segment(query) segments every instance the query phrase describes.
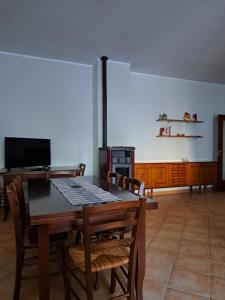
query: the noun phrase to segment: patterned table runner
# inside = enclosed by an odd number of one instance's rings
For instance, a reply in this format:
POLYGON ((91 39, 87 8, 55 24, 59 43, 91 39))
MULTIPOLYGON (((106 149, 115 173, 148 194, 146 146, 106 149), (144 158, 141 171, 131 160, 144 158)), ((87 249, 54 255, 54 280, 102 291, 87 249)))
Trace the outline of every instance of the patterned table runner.
POLYGON ((69 178, 63 178, 51 179, 52 182, 56 187, 69 202, 73 205, 86 205, 109 202, 120 201, 121 199, 106 191, 86 181, 80 177, 71 178, 73 177, 69 178))

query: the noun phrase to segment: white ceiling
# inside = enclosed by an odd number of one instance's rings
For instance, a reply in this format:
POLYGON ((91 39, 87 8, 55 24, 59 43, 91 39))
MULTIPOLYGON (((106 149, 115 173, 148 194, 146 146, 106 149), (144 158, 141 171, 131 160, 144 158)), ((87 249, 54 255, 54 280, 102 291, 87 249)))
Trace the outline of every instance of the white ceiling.
POLYGON ((111 60, 121 61, 130 63, 132 71, 210 82, 225 84, 225 0, 0 0, 0 51, 5 51, 42 57, 78 62, 88 64, 94 64, 97 58, 106 54, 111 60))

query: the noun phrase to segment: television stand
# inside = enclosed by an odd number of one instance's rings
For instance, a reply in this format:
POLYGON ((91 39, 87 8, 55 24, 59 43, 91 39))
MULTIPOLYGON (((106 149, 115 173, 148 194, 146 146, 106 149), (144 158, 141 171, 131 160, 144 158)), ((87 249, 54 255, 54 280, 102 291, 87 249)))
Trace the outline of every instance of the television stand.
POLYGON ((44 170, 43 167, 37 167, 35 168, 35 167, 28 170, 30 171, 43 171, 44 170))
POLYGON ((44 166, 42 167, 34 167, 29 169, 29 171, 49 171, 51 168, 48 166, 44 166))

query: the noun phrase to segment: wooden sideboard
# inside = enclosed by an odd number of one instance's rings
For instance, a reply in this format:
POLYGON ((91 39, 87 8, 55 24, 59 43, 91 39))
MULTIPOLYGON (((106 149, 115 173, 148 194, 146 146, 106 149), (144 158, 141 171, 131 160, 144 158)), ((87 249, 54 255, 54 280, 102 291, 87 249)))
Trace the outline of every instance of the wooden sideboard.
POLYGON ((135 177, 145 182, 145 190, 151 189, 151 197, 153 192, 153 189, 158 188, 179 187, 190 186, 191 191, 193 186, 199 186, 200 191, 202 185, 206 191, 206 185, 212 185, 216 188, 217 178, 217 162, 213 161, 208 161, 206 162, 179 162, 157 163, 135 163, 135 177))

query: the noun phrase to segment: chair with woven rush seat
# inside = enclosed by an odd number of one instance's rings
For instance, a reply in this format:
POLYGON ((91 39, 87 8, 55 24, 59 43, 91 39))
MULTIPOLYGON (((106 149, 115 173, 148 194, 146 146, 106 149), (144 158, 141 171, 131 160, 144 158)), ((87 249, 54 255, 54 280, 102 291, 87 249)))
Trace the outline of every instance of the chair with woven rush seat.
POLYGON ((132 191, 133 193, 136 189, 139 196, 140 195, 141 197, 144 196, 144 188, 145 184, 141 180, 134 178, 125 178, 125 188, 132 191))
POLYGON ((112 183, 113 179, 115 180, 115 183, 118 188, 122 189, 124 184, 124 176, 118 173, 114 172, 108 172, 107 177, 107 181, 112 183))
MULTIPOLYGON (((110 292, 114 293, 117 280, 124 293, 111 299, 119 299, 126 298, 130 300, 135 299, 134 293, 137 250, 137 242, 141 231, 140 224, 144 215, 145 199, 140 199, 137 201, 129 201, 117 202, 97 206, 83 207, 83 227, 84 241, 83 245, 76 245, 69 248, 66 257, 64 272, 64 276, 66 280, 65 289, 65 299, 70 300, 71 292, 79 299, 80 299, 76 292, 71 288, 69 268, 69 263, 71 263, 85 276, 86 284, 85 290, 87 294, 87 300, 93 300, 93 289, 92 274, 98 272, 106 270, 111 270, 111 283, 110 292), (123 228, 130 228, 131 236, 119 239, 105 238, 93 240, 93 234, 97 234, 101 232, 112 230, 120 234, 123 228), (122 268, 128 265, 128 272, 127 289, 123 286, 121 278, 118 273, 118 269, 122 268)), ((74 278, 81 282, 76 272, 71 271, 74 278)))
MULTIPOLYGON (((15 237, 16 243, 16 265, 15 284, 14 289, 13 300, 18 300, 20 295, 20 291, 22 276, 22 268, 28 265, 36 264, 38 260, 37 256, 25 258, 26 250, 38 248, 38 227, 29 225, 26 224, 26 220, 21 220, 24 218, 25 212, 22 216, 21 212, 23 208, 22 209, 21 203, 23 202, 19 199, 15 184, 11 183, 7 188, 7 195, 9 202, 14 224, 15 237)), ((63 248, 66 236, 63 234, 54 234, 49 236, 49 240, 51 247, 52 245, 63 248)))

